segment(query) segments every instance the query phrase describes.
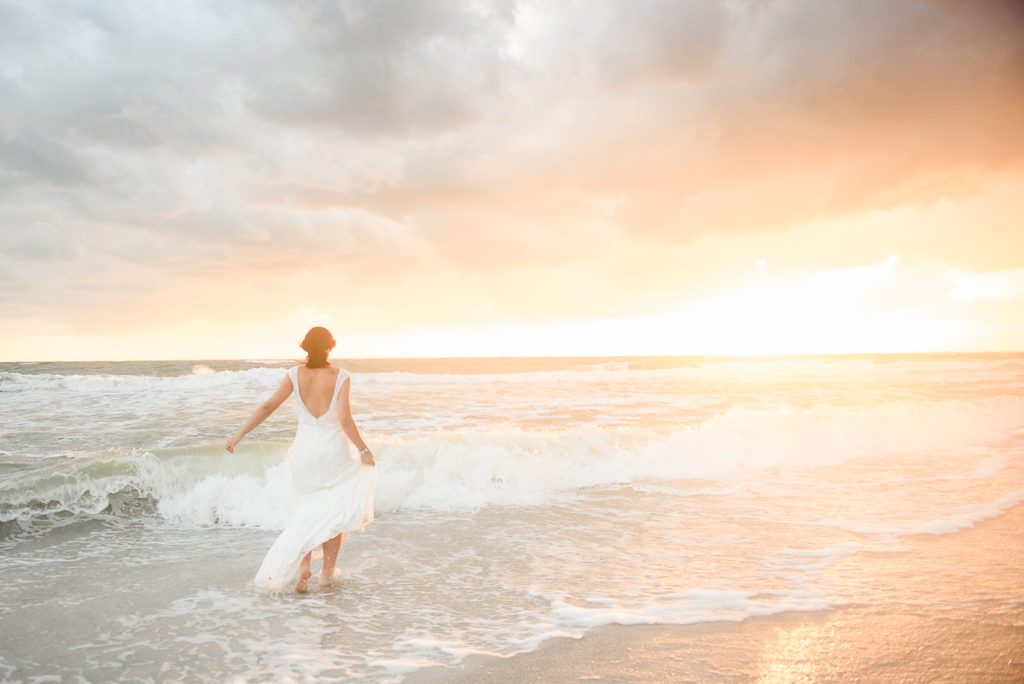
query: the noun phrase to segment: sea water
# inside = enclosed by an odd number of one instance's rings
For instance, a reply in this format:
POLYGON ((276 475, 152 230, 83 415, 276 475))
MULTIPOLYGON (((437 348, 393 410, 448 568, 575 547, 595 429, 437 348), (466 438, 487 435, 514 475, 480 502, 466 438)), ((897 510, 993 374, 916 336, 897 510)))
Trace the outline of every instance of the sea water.
POLYGON ((957 534, 1024 503, 1024 355, 989 354, 742 358, 338 360, 352 375, 352 410, 380 468, 375 524, 345 540, 335 587, 318 588, 316 567, 308 596, 260 595, 250 584, 261 559, 288 518, 290 503, 286 453, 297 422, 292 398, 229 454, 223 444, 278 385, 295 360, 0 363, 0 680, 239 680, 362 678, 391 682, 426 666, 456 664, 470 654, 512 655, 607 624, 692 624, 795 611, 826 611, 848 605, 902 605, 1016 625, 1023 620, 1019 568, 991 568, 968 603, 946 601, 870 570, 847 570, 843 560, 871 557, 870 568, 897 566, 911 541, 957 534))

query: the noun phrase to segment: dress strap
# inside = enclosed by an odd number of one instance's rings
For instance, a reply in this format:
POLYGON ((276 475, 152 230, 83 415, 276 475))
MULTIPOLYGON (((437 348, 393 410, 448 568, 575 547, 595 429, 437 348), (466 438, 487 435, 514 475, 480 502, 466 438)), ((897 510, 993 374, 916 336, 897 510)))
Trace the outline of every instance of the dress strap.
POLYGON ((344 378, 347 374, 346 370, 340 367, 336 379, 331 402, 332 406, 336 403, 340 388, 344 382, 344 378))

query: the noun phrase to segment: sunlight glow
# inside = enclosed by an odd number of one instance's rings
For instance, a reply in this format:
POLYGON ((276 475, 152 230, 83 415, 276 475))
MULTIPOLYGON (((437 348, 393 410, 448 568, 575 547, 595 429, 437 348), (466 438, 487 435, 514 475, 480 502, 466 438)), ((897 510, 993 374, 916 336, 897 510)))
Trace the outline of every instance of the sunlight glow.
MULTIPOLYGON (((920 306, 892 307, 888 304, 912 282, 927 278, 949 282, 944 273, 933 274, 902 268, 897 254, 880 262, 858 267, 823 270, 795 277, 785 277, 771 273, 762 260, 743 285, 725 294, 698 299, 674 313, 631 317, 488 326, 461 326, 413 331, 402 343, 412 342, 428 356, 533 355, 609 355, 644 354, 759 355, 929 351, 952 347, 962 342, 969 332, 964 321, 947 312, 936 312, 920 306)), ((388 356, 388 338, 355 340, 380 356, 388 356)))

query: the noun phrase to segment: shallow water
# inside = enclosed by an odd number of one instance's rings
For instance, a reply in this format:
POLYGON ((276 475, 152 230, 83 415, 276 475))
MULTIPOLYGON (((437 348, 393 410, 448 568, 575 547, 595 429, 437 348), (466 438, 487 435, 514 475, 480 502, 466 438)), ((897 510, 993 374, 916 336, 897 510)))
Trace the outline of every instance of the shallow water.
MULTIPOLYGON (((874 581, 905 561, 910 542, 960 532, 1024 503, 1024 355, 914 355, 761 359, 501 359, 340 361, 353 375, 352 402, 362 432, 377 454, 380 471, 376 523, 345 541, 337 586, 302 597, 260 597, 248 582, 288 515, 288 472, 281 463, 295 428, 295 406, 289 401, 230 456, 222 443, 276 387, 290 361, 0 364, 0 574, 0 677, 17 680, 46 675, 90 679, 272 679, 329 676, 394 680, 425 666, 456 663, 470 653, 507 655, 608 623, 682 624, 856 605, 900 605, 911 597, 921 611, 967 610, 915 589, 874 581)), ((971 578, 988 620, 1022 623, 1021 584, 1003 567, 971 578)))

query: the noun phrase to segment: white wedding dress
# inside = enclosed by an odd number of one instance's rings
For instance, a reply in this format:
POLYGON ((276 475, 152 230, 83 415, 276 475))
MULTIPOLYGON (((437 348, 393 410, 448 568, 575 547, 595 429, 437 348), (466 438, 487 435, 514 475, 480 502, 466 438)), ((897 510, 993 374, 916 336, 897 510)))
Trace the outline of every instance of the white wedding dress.
POLYGON ((268 551, 254 579, 257 588, 275 591, 293 591, 298 578, 302 558, 308 553, 318 549, 326 541, 343 532, 362 530, 373 521, 373 509, 377 478, 377 467, 364 464, 342 429, 335 410, 339 393, 349 373, 340 368, 328 410, 317 418, 305 406, 298 388, 298 365, 288 369, 298 415, 297 431, 287 457, 292 480, 293 498, 292 512, 287 526, 268 551))

